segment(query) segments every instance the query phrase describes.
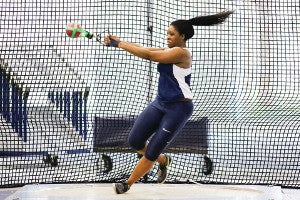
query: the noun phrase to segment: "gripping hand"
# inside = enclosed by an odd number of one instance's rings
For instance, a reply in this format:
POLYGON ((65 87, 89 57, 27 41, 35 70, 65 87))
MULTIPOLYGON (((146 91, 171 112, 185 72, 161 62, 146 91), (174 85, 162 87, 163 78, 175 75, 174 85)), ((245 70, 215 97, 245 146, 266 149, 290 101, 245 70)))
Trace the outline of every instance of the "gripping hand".
POLYGON ((105 37, 104 42, 106 46, 111 47, 118 47, 119 43, 120 43, 120 39, 117 37, 110 34, 109 35, 105 37))
POLYGON ((118 47, 118 46, 120 42, 121 41, 118 41, 114 39, 111 37, 109 37, 110 41, 111 42, 107 45, 110 47, 118 47))

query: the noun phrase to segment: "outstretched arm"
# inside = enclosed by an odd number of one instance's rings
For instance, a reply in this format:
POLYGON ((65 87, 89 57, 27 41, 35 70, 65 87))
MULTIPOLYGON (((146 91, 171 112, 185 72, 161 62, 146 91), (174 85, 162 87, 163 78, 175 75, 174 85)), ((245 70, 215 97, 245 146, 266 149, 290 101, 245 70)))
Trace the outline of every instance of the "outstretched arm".
POLYGON ((163 63, 178 63, 183 62, 184 58, 185 60, 189 55, 186 51, 181 48, 176 47, 170 49, 160 48, 144 47, 137 44, 128 42, 122 41, 117 37, 116 36, 108 35, 105 39, 105 44, 109 46, 112 46, 120 48, 140 58, 163 63))
POLYGON ((149 47, 145 47, 135 43, 126 42, 128 43, 132 44, 131 45, 146 49, 150 51, 157 51, 164 50, 167 48, 163 48, 149 47))

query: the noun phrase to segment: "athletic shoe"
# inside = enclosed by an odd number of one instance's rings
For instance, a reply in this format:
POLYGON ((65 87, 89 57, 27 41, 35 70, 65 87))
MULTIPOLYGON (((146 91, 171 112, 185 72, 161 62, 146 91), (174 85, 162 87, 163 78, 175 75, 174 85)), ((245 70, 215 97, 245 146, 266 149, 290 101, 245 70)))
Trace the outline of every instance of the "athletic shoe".
POLYGON ((127 183, 123 182, 124 183, 115 183, 113 186, 114 189, 117 194, 122 194, 126 192, 130 189, 130 187, 127 183))
POLYGON ((164 164, 159 164, 158 171, 158 175, 157 182, 161 184, 164 183, 167 177, 167 170, 170 165, 171 165, 172 161, 171 157, 167 155, 166 156, 166 160, 164 164))

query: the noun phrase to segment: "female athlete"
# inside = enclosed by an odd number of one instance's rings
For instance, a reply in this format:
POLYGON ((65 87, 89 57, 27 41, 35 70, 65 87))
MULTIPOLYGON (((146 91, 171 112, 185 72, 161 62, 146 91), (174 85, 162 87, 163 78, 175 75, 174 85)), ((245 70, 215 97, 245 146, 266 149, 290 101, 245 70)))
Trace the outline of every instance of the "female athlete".
POLYGON ((116 194, 121 194, 127 192, 134 183, 151 170, 155 162, 159 162, 157 183, 164 183, 167 177, 167 170, 172 161, 170 156, 163 154, 163 151, 185 125, 193 112, 193 95, 190 88, 192 59, 191 51, 187 47, 187 41, 194 36, 194 30, 193 26, 208 26, 221 23, 232 13, 230 10, 213 15, 196 17, 189 20, 177 20, 171 23, 167 31, 167 48, 162 48, 144 47, 133 43, 120 40, 117 36, 107 35, 104 40, 106 46, 122 49, 140 58, 153 61, 158 63, 157 68, 160 75, 158 82, 158 93, 156 99, 146 107, 144 111, 139 116, 135 122, 129 136, 129 143, 131 147, 139 153, 143 155, 135 167, 129 178, 125 182, 113 184, 116 194))

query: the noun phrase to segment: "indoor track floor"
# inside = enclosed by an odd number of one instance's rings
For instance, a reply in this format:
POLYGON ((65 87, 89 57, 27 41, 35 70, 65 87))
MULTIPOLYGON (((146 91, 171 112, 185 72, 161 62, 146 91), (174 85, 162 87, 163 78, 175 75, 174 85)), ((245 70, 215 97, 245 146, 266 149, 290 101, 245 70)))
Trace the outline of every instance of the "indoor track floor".
POLYGON ((156 200, 197 200, 267 200, 300 200, 300 190, 294 189, 283 189, 279 186, 246 185, 223 185, 201 184, 145 184, 141 183, 135 184, 126 194, 115 194, 112 187, 112 184, 102 184, 96 183, 94 184, 37 184, 27 185, 17 188, 4 188, 0 189, 0 199, 9 200, 78 200, 110 200, 123 199, 156 200))

